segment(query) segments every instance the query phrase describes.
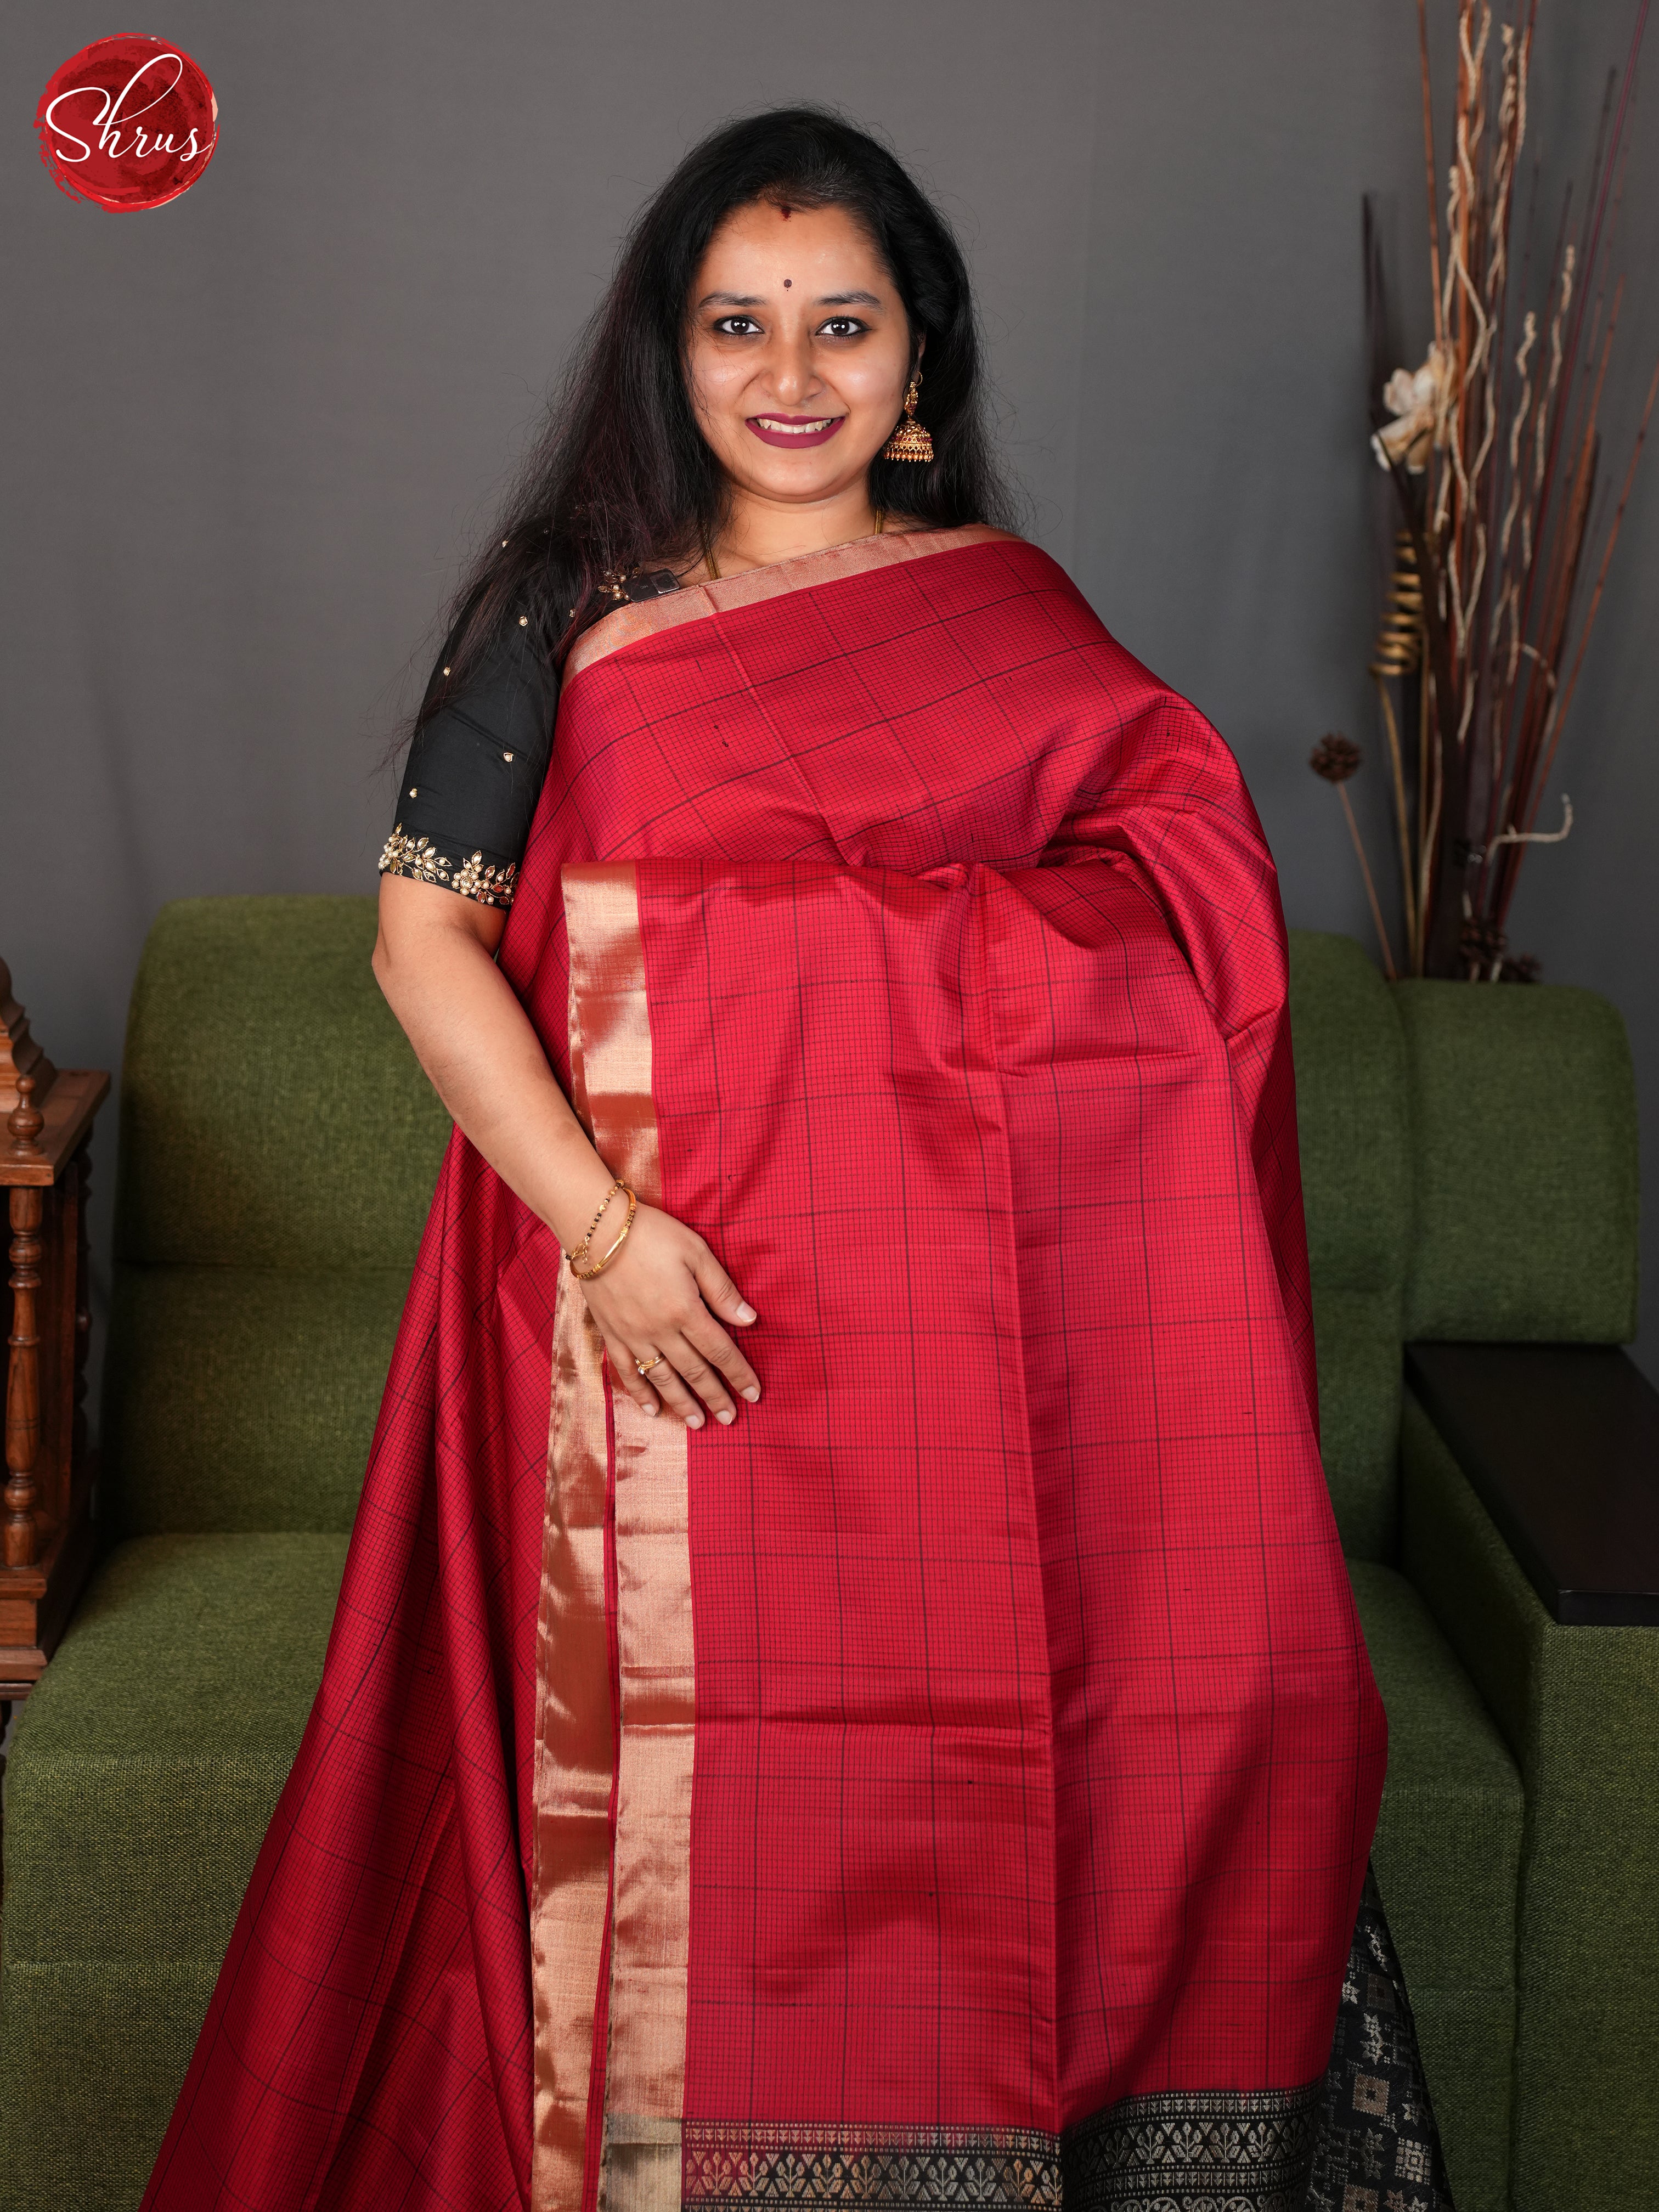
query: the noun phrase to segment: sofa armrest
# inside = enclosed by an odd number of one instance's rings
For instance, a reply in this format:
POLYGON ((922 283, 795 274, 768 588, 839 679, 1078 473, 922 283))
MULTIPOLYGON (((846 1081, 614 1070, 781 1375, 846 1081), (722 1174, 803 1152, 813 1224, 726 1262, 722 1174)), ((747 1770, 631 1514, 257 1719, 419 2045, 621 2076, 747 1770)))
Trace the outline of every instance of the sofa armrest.
POLYGON ((1577 1625, 1659 1626, 1659 1393, 1617 1346, 1416 1343, 1407 1349, 1407 1380, 1556 1622, 1577 1625))
POLYGON ((1444 1437, 1410 1389, 1402 1419, 1401 1564, 1480 1690, 1518 1760, 1526 1797, 1518 1908, 1518 2005, 1511 2186, 1517 2212, 1651 2212, 1651 2176, 1659 2170, 1659 2018, 1651 1995, 1659 1887, 1659 1630, 1639 1626, 1565 1625, 1553 1619, 1444 1437))

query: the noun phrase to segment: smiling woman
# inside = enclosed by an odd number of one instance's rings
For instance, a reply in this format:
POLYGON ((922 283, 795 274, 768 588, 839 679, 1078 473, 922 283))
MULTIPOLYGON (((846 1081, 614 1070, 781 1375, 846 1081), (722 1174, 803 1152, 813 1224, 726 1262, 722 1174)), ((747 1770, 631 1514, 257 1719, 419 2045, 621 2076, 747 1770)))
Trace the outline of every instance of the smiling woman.
POLYGON ((384 867, 376 975, 456 1121, 398 1337, 319 1698, 258 1862, 146 2202, 152 2212, 402 2206, 405 2212, 708 2212, 732 2203, 1281 2212, 1380 2201, 1430 2212, 1447 2201, 1407 2002, 1367 1866, 1385 1735, 1321 1470, 1277 879, 1236 764, 1212 728, 1118 647, 1056 565, 1013 534, 983 436, 975 321, 962 258, 938 214, 887 152, 834 117, 794 110, 737 124, 692 153, 643 214, 524 488, 464 586, 415 729, 384 867))
POLYGON ((450 631, 416 723, 423 727, 471 684, 510 630, 523 627, 537 666, 556 673, 583 630, 653 574, 705 575, 711 547, 722 574, 875 532, 879 516, 934 529, 980 522, 1012 528, 1017 511, 988 442, 979 341, 967 270, 951 231, 899 164, 871 140, 810 111, 787 111, 720 131, 693 150, 633 226, 611 287, 550 409, 546 430, 496 528, 452 601, 450 631), (824 469, 799 479, 763 477, 760 420, 823 426, 824 469), (935 449, 925 467, 888 451, 925 357, 926 422, 935 449))
POLYGON ((726 567, 763 565, 786 541, 793 551, 807 514, 821 523, 825 544, 842 542, 874 528, 867 482, 869 464, 890 435, 925 343, 925 333, 913 333, 900 295, 867 230, 841 206, 800 210, 770 200, 738 210, 720 226, 699 270, 687 357, 689 386, 700 428, 726 471, 747 525, 744 545, 726 545, 726 567))

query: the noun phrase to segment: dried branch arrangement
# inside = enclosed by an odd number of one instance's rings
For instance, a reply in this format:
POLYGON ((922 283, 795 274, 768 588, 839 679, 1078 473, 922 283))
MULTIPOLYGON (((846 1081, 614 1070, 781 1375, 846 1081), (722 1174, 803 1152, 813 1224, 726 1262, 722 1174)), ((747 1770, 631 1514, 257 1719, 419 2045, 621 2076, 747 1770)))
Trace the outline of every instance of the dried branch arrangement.
MULTIPOLYGON (((1537 174, 1530 176, 1525 220, 1516 216, 1537 0, 1496 33, 1489 0, 1457 0, 1457 79, 1443 232, 1439 213, 1425 0, 1417 0, 1434 336, 1421 368, 1381 374, 1393 351, 1381 253, 1368 204, 1364 246, 1375 413, 1370 449, 1392 481, 1400 514, 1394 570, 1370 671, 1379 697, 1399 856, 1403 960, 1395 963, 1368 867, 1365 877, 1389 971, 1494 981, 1536 974, 1536 963, 1506 957, 1508 915, 1522 862, 1530 845, 1561 842, 1572 827, 1571 803, 1562 794, 1558 827, 1539 822, 1659 385, 1657 368, 1616 492, 1601 468, 1601 404, 1624 298, 1624 276, 1609 281, 1627 114, 1649 0, 1640 0, 1626 70, 1609 75, 1586 202, 1576 215, 1568 192, 1546 255, 1537 232, 1537 174)), ((1328 739, 1313 757, 1315 770, 1340 786, 1358 764, 1357 750, 1333 757, 1328 739)))

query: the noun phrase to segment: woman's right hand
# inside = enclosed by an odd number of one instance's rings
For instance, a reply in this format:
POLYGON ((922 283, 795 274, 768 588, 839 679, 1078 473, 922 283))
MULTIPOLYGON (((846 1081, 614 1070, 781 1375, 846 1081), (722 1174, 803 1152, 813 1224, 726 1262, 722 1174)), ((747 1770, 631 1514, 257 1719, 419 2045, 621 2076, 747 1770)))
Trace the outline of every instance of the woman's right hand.
MULTIPOLYGON (((747 1328, 758 1318, 702 1237, 672 1215, 640 1202, 629 1235, 602 1273, 581 1285, 603 1338, 615 1378, 644 1411, 653 1415, 663 1404, 695 1428, 703 1425, 703 1405, 724 1425, 736 1419, 733 1393, 753 1403, 760 1395, 759 1378, 722 1323, 747 1328), (661 1358, 642 1376, 636 1363, 661 1358)), ((621 1223, 609 1212, 595 1231, 589 1255, 601 1257, 612 1243, 621 1223)))

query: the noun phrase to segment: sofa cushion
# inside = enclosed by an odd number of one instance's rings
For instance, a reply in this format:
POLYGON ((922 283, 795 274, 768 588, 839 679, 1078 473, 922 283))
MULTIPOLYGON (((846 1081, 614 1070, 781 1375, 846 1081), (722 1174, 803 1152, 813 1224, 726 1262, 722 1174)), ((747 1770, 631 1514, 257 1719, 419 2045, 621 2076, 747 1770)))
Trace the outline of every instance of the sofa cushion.
POLYGON ((1350 1561, 1355 1595, 1390 1731, 1388 1778, 1372 1857, 1419 2030, 1421 2048, 1460 2212, 1502 2212, 1507 2203, 1510 2087, 1515 2038, 1516 1906, 1523 1802, 1519 1771, 1481 1698, 1418 1594, 1401 1575, 1372 1562, 1350 1561))
POLYGON ((162 908, 148 936, 131 1004, 123 1075, 117 1238, 118 1257, 153 1264, 344 1270, 411 1267, 450 1123, 373 979, 369 963, 377 925, 372 897, 272 896, 185 900, 162 908))
POLYGON ((1407 1051, 1416 1217, 1407 1303, 1407 1335, 1446 1340, 1626 1342, 1635 1334, 1638 1229, 1637 1109, 1632 1063, 1623 1021, 1613 1006, 1593 993, 1564 986, 1477 988, 1462 982, 1411 981, 1395 990, 1407 1051))
POLYGON ((1398 1334, 1399 1291, 1349 1290, 1316 1284, 1313 1300, 1322 1463, 1345 1551, 1350 1555, 1381 1562, 1396 1556, 1398 1513, 1395 1440, 1402 1384, 1402 1349, 1398 1334))
POLYGON ((346 1273, 124 1265, 117 1268, 105 1429, 106 1490, 100 1509, 128 1535, 185 1531, 349 1531, 355 1512, 409 1276, 404 1268, 346 1273))
POLYGON ((1291 933, 1290 1001, 1297 1099, 1297 1123, 1311 1273, 1325 1469, 1346 1550, 1357 1556, 1389 1561, 1395 1556, 1402 1303, 1411 1216, 1404 1051, 1392 993, 1359 945, 1344 936, 1291 933))
POLYGON ((338 1534, 155 1536, 120 1546, 99 1571, 58 1652, 21 1716, 7 1777, 5 1902, 0 1972, 0 2153, 9 2212, 127 2212, 138 2200, 183 2076, 252 1867, 315 1695, 346 1547, 338 1534))

